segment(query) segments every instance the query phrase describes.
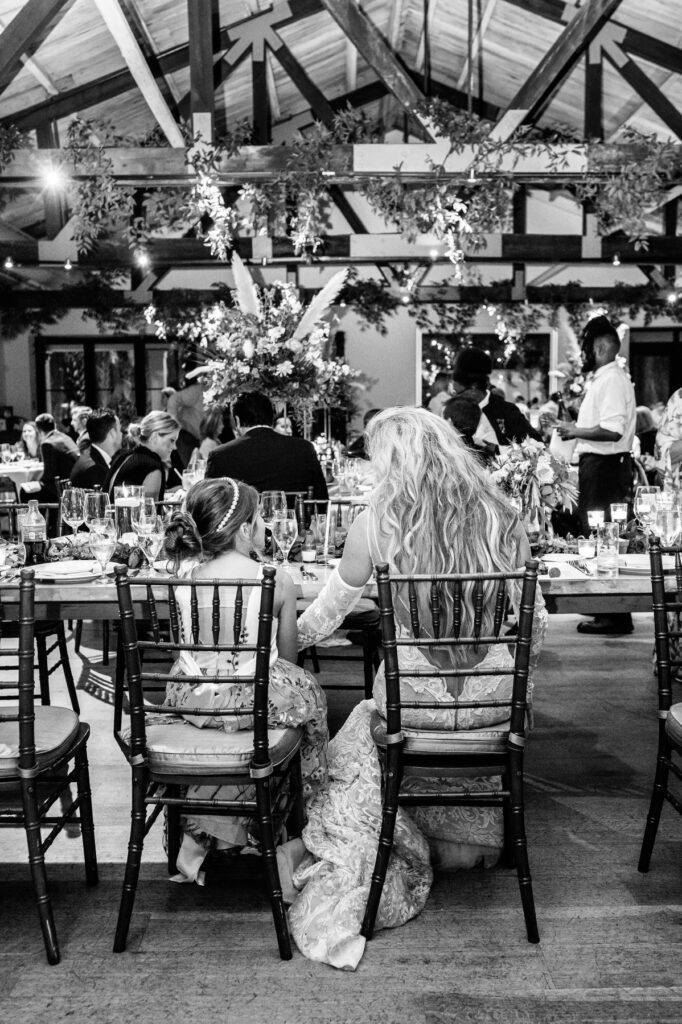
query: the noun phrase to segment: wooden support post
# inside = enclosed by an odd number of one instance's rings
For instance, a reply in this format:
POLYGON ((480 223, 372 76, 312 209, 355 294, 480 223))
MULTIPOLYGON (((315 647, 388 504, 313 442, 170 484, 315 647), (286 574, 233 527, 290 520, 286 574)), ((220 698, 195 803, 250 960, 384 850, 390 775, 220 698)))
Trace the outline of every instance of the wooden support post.
MULTIPOLYGON (((513 230, 515 234, 525 234, 527 229, 527 189, 522 185, 513 193, 512 206, 513 230)), ((526 265, 522 262, 513 262, 512 300, 526 300, 526 265)))
MULTIPOLYGON (((663 206, 663 230, 665 235, 673 237, 677 235, 678 224, 679 204, 678 198, 674 198, 663 206)), ((663 273, 665 278, 674 285, 677 273, 676 264, 664 264, 663 273)))
POLYGON ((584 118, 584 139, 603 141, 604 136, 603 119, 603 63, 602 48, 597 40, 589 46, 585 59, 584 118))
MULTIPOLYGON (((65 225, 67 218, 67 210, 64 190, 57 181, 53 183, 47 183, 42 191, 42 196, 45 214, 45 233, 48 239, 54 239, 65 225)), ((55 122, 47 122, 36 127, 36 140, 39 149, 57 149, 59 145, 58 129, 55 122)), ((66 177, 63 184, 66 185, 66 177)))
POLYGON ((270 142, 271 134, 271 112, 267 81, 267 74, 264 47, 262 60, 257 60, 254 55, 252 63, 253 109, 253 140, 256 145, 264 145, 270 142))
POLYGON ((213 0, 188 0, 188 8, 190 83, 190 104, 193 134, 200 134, 203 141, 209 143, 214 139, 214 109, 213 34, 213 0))

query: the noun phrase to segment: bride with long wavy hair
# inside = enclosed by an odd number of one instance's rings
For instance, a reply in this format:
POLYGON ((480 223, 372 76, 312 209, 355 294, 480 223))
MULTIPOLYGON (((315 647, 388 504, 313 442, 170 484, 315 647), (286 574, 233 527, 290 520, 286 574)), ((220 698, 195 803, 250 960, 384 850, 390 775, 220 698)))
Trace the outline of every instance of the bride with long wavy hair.
MULTIPOLYGON (((449 423, 420 408, 394 408, 378 413, 367 426, 367 446, 375 482, 367 508, 351 523, 341 561, 321 593, 298 620, 299 648, 305 648, 333 631, 360 598, 376 564, 387 562, 394 572, 431 574, 512 571, 531 557, 528 543, 515 512, 449 423)), ((385 715, 386 691, 382 664, 374 681, 373 700, 360 702, 329 745, 329 780, 308 808, 309 821, 303 834, 303 858, 292 875, 299 893, 290 909, 291 933, 304 955, 340 967, 355 968, 365 947, 360 928, 375 859, 381 818, 381 771, 369 723, 375 709, 385 715)), ((447 868, 494 864, 504 843, 501 809, 494 807, 427 807, 398 811, 394 844, 377 920, 377 928, 401 925, 422 910, 432 882, 432 863, 447 868)), ((413 707, 403 712, 403 726, 436 730, 463 730, 492 725, 508 717, 507 708, 452 708, 454 701, 474 702, 483 697, 510 698, 514 663, 507 644, 497 644, 484 653, 471 648, 398 648, 402 666, 430 667, 447 661, 463 668, 478 666, 478 674, 455 677, 424 676, 401 679, 402 698, 415 703, 439 703, 438 709, 413 707), (509 668, 509 674, 489 675, 480 670, 484 667, 509 668)), ((461 625, 463 636, 474 619, 474 600, 470 587, 462 586, 461 625)), ((399 594, 395 606, 398 633, 411 631, 408 596, 399 594)), ((483 592, 483 633, 493 619, 495 602, 492 588, 483 592)), ((546 620, 541 597, 536 612, 535 655, 539 650, 546 620)), ((444 585, 439 597, 449 619, 453 614, 453 592, 444 585)), ((472 777, 453 783, 470 791, 489 782, 472 777)), ((432 621, 427 606, 420 620, 432 621)), ((512 604, 521 597, 510 588, 512 604)), ((429 780, 417 779, 416 784, 429 786, 429 780)))

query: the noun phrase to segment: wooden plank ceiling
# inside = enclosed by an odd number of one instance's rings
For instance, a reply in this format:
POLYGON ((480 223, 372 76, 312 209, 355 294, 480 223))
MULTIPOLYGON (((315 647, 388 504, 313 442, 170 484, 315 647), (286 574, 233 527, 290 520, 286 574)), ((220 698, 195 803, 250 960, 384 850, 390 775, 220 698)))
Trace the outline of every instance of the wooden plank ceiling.
MULTIPOLYGON (((158 126, 149 98, 122 54, 120 34, 106 20, 110 4, 121 7, 153 78, 156 108, 167 108, 173 118, 188 110, 189 85, 187 0, 22 0, 0 0, 0 89, 0 123, 14 122, 33 129, 52 123, 62 141, 72 116, 109 120, 121 134, 140 139, 158 126), (36 25, 32 42, 21 55, 21 70, 3 78, 3 48, 13 43, 8 30, 20 12, 36 25), (40 29, 40 17, 52 26, 40 29)), ((472 88, 472 101, 486 102, 488 111, 505 112, 556 46, 572 17, 586 19, 585 0, 484 0, 472 6, 478 20, 469 34, 467 0, 361 0, 360 11, 378 31, 419 88, 445 87, 466 106, 466 88, 472 88), (470 39, 475 43, 471 70, 467 61, 470 39)), ((233 54, 237 64, 214 91, 217 130, 253 116, 254 83, 251 58, 239 60, 243 31, 229 28, 259 13, 301 11, 307 15, 277 28, 277 34, 312 84, 332 103, 351 93, 379 86, 365 108, 370 118, 381 117, 388 132, 405 130, 404 106, 380 81, 376 68, 355 48, 342 27, 345 12, 357 5, 351 0, 216 0, 213 11, 222 31, 219 55, 233 54)), ((675 114, 665 123, 665 106, 653 109, 658 90, 676 112, 682 109, 682 24, 679 17, 679 0, 628 0, 587 0, 593 11, 600 6, 611 19, 601 39, 607 57, 602 69, 604 139, 613 139, 624 124, 663 138, 675 138, 675 114), (648 103, 615 67, 623 54, 623 38, 637 51, 636 64, 653 86, 648 103)), ((276 144, 312 122, 309 103, 275 55, 266 54, 265 87, 272 115, 272 139, 276 144)), ((585 117, 585 63, 582 54, 536 118, 540 125, 559 122, 583 134, 585 117)), ((37 189, 15 192, 2 214, 4 233, 18 228, 39 236, 46 210, 37 189)))

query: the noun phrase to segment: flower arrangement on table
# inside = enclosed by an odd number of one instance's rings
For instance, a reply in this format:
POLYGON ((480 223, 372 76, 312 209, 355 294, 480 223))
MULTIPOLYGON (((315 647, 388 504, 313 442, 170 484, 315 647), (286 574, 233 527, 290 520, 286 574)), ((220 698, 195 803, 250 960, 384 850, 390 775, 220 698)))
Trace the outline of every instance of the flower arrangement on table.
POLYGON ((492 477, 524 517, 554 509, 571 510, 577 502, 578 490, 570 478, 570 468, 566 462, 553 456, 542 442, 529 438, 519 443, 513 443, 492 462, 492 477))
MULTIPOLYGON (((360 374, 340 359, 327 358, 325 354, 330 327, 323 319, 344 284, 346 271, 336 273, 305 309, 293 284, 280 282, 266 288, 257 287, 239 256, 234 252, 231 264, 235 282, 234 305, 218 302, 204 310, 198 319, 180 326, 178 333, 206 362, 187 376, 202 376, 205 384, 204 401, 206 405, 231 402, 241 393, 257 391, 267 395, 273 403, 291 406, 294 414, 305 426, 315 406, 342 406, 349 401, 360 374)), ((165 338, 165 328, 154 307, 149 307, 145 314, 148 322, 155 324, 157 336, 165 338)))

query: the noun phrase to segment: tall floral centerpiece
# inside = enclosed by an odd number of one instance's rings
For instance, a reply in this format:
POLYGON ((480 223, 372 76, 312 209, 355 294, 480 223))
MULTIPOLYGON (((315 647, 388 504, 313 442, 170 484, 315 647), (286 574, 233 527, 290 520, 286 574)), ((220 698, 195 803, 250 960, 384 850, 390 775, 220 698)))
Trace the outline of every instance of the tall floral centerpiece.
POLYGON ((531 542, 539 542, 546 528, 547 513, 555 509, 571 510, 577 502, 578 492, 577 487, 570 479, 569 465, 563 460, 552 455, 543 443, 530 437, 519 443, 514 442, 495 459, 492 465, 492 477, 518 510, 531 542))
MULTIPOLYGON (((228 404, 244 392, 259 392, 268 396, 273 403, 289 407, 309 438, 313 408, 347 405, 360 374, 340 359, 326 356, 330 325, 323 319, 344 284, 346 270, 336 273, 305 309, 295 288, 291 283, 279 282, 267 288, 258 288, 238 254, 234 252, 231 263, 235 285, 232 306, 220 301, 202 311, 199 317, 180 326, 176 333, 204 362, 188 376, 204 378, 204 404, 228 404)), ((165 326, 153 306, 147 309, 147 320, 155 325, 158 337, 166 338, 165 326)))

